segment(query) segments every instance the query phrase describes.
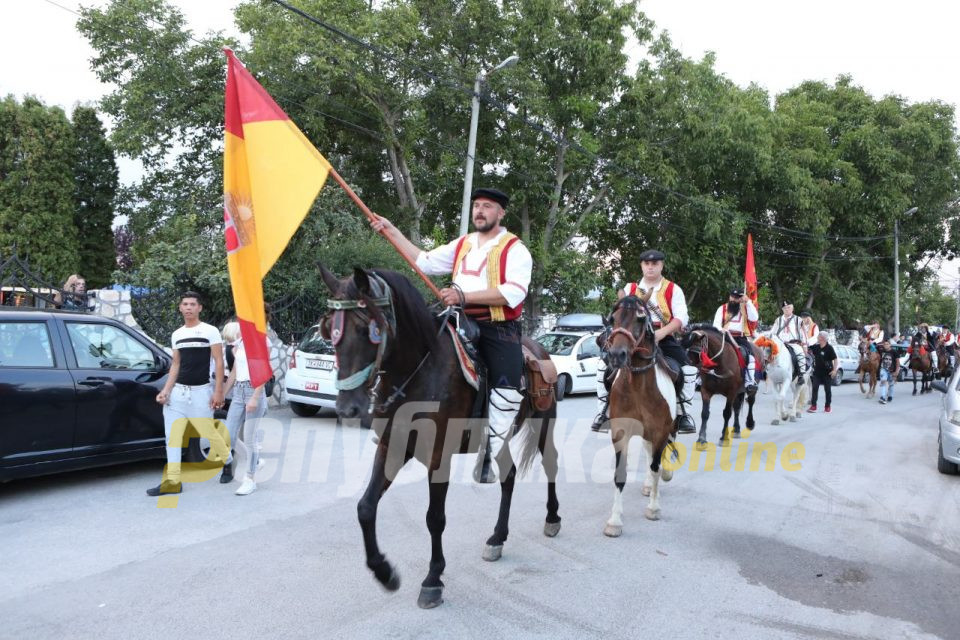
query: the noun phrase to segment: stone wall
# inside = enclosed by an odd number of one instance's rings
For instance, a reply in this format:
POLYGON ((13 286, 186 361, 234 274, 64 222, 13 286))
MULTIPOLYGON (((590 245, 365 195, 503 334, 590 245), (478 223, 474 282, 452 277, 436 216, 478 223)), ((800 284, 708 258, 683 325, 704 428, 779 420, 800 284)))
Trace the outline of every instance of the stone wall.
MULTIPOLYGON (((132 311, 130 292, 105 289, 88 292, 92 312, 98 315, 117 320, 147 337, 170 354, 169 336, 156 337, 147 335, 137 322, 132 311)), ((276 379, 274 394, 269 400, 269 405, 278 406, 287 402, 284 384, 284 377, 294 350, 293 346, 284 344, 271 329, 268 333, 268 343, 270 354, 270 360, 276 379)))

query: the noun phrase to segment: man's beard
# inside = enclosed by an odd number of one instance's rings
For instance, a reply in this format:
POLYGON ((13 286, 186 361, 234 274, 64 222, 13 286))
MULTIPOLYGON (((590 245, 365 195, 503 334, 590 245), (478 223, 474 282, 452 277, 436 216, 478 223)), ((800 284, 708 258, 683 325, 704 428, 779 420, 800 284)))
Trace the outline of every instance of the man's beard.
POLYGON ((484 233, 488 232, 494 228, 497 224, 497 220, 485 221, 481 222, 475 219, 475 229, 479 232, 484 233))
POLYGON ((728 302, 727 307, 728 313, 733 314, 738 313, 740 304, 737 302, 728 302))

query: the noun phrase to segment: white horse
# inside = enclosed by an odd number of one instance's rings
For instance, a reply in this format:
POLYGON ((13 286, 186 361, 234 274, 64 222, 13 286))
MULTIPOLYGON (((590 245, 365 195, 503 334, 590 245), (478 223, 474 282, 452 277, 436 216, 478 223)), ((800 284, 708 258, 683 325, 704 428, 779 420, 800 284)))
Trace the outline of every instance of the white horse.
POLYGON ((782 421, 795 421, 802 416, 802 407, 806 400, 810 376, 810 370, 801 346, 794 344, 786 344, 775 336, 761 335, 755 342, 756 346, 761 349, 766 365, 767 376, 774 386, 776 409, 772 425, 778 425, 782 421), (790 353, 790 349, 796 354, 800 370, 800 376, 794 376, 794 369, 790 353))

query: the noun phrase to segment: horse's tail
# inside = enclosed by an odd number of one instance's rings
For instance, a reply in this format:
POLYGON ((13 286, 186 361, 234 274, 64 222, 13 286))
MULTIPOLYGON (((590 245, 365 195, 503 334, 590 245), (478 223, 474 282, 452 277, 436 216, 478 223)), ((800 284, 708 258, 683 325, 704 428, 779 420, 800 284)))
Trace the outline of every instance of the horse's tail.
POLYGON ((547 437, 552 437, 552 429, 556 420, 549 417, 540 417, 534 414, 526 419, 522 428, 517 435, 521 440, 519 447, 519 460, 515 461, 518 476, 523 477, 531 468, 539 450, 541 440, 547 437))

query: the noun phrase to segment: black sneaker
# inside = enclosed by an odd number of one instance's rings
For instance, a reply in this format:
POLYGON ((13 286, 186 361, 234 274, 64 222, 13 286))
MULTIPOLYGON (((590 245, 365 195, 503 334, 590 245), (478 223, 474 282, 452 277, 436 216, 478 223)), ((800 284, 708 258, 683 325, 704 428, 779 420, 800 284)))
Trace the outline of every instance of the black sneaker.
POLYGON ((607 416, 601 413, 595 419, 591 426, 591 430, 598 433, 603 432, 609 431, 609 422, 607 416))
POLYGON ((220 483, 223 484, 231 483, 234 479, 233 468, 233 463, 224 464, 220 478, 220 483))
POLYGON ((893 401, 893 397, 891 396, 887 397, 887 399, 888 403, 893 401))
POLYGON ((146 495, 153 497, 171 494, 178 494, 182 492, 182 486, 180 482, 176 482, 176 483, 165 480, 159 485, 151 488, 146 491, 146 495))

